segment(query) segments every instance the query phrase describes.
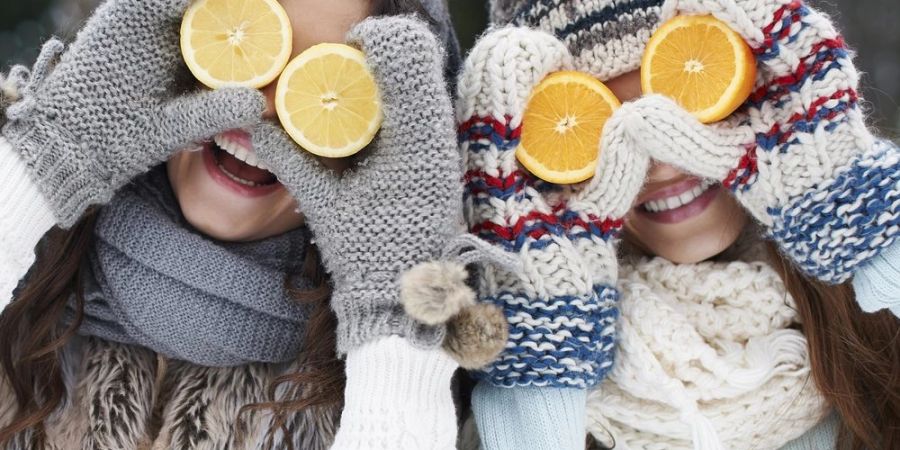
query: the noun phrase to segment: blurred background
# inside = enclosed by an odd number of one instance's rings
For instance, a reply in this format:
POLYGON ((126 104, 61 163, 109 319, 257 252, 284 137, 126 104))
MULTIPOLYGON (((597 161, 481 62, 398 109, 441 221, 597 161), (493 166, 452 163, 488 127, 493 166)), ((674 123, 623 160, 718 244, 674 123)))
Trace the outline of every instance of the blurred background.
MULTIPOLYGON (((863 81, 866 106, 871 114, 871 123, 881 129, 882 133, 896 139, 900 136, 900 24, 900 8, 897 0, 808 0, 810 4, 830 14, 840 25, 846 39, 857 52, 857 64, 864 73, 863 81)), ((89 13, 101 1, 97 0, 2 0, 0 7, 0 71, 5 71, 10 64, 30 64, 36 55, 42 42, 52 35, 71 38, 89 13)), ((486 0, 449 0, 462 45, 467 50, 487 24, 486 0)))

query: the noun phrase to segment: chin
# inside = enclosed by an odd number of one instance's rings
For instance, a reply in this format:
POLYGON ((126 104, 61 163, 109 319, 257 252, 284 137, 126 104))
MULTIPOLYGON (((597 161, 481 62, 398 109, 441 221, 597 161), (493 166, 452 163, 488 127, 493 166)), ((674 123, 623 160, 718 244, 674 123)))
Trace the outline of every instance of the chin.
POLYGON ((207 236, 221 241, 238 242, 254 241, 278 235, 299 227, 303 224, 302 216, 297 213, 297 204, 286 190, 270 175, 256 168, 248 167, 214 143, 204 143, 202 150, 178 153, 167 162, 167 169, 172 187, 185 219, 197 230, 207 236))
POLYGON ((652 256, 659 256, 675 263, 685 264, 705 261, 725 251, 737 240, 748 221, 747 214, 730 193, 719 185, 704 185, 698 195, 692 199, 690 195, 681 197, 686 200, 681 206, 676 202, 669 201, 667 206, 663 206, 667 199, 658 199, 652 203, 646 202, 638 205, 628 215, 625 228, 625 239, 652 256))

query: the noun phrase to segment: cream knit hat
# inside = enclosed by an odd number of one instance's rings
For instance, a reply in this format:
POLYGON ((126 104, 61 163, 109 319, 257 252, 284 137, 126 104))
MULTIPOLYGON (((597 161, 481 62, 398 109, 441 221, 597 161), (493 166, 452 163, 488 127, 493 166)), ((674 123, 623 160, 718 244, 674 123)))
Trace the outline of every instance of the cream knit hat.
POLYGON ((534 28, 550 33, 566 44, 574 58, 575 67, 602 80, 607 80, 639 68, 644 50, 651 35, 659 25, 663 0, 492 0, 490 5, 491 23, 498 25, 509 24, 534 28))

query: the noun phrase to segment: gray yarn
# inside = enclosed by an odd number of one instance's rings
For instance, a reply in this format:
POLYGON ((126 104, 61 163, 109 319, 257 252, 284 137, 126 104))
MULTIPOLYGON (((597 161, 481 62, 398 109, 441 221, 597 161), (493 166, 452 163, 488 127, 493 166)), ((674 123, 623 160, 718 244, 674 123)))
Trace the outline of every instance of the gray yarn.
MULTIPOLYGON (((95 243, 89 255, 91 269, 86 277, 85 317, 79 333, 117 342, 143 346, 169 357, 204 366, 232 366, 254 362, 288 362, 300 353, 308 316, 307 309, 290 297, 285 287, 286 277, 300 272, 310 238, 308 229, 302 228, 265 240, 249 243, 228 243, 215 241, 193 230, 181 213, 164 169, 161 165, 122 190, 100 212, 95 229, 95 243)), ((292 283, 298 290, 311 288, 304 279, 293 279, 292 283)))
MULTIPOLYGON (((424 8, 435 22, 434 32, 439 37, 443 44, 445 51, 445 79, 450 82, 455 82, 457 72, 461 64, 461 52, 455 29, 452 22, 448 6, 445 0, 420 0, 424 8)), ((451 88, 450 93, 455 92, 451 88)))
MULTIPOLYGON (((179 45, 179 25, 184 11, 191 0, 111 0, 100 6, 65 53, 61 42, 53 40, 46 45, 23 90, 21 99, 6 110, 8 121, 2 133, 23 158, 61 226, 71 226, 89 205, 106 203, 118 189, 134 177, 163 161, 176 150, 225 129, 249 126, 257 121, 266 107, 262 94, 252 89, 225 89, 172 98, 175 70, 183 65, 179 45)), ((19 66, 12 71, 21 74, 27 72, 19 66)))
POLYGON ((363 49, 381 89, 385 119, 381 131, 356 168, 339 178, 290 141, 279 128, 266 124, 253 130, 254 150, 298 200, 313 232, 335 286, 331 304, 338 317, 338 349, 341 354, 379 337, 391 335, 403 336, 420 348, 439 347, 445 331, 442 327, 426 327, 415 322, 405 314, 399 300, 399 277, 406 270, 421 262, 441 259, 442 248, 462 231, 462 164, 457 147, 452 104, 442 76, 443 52, 436 38, 425 23, 411 17, 383 17, 364 20, 351 31, 347 40, 363 49))

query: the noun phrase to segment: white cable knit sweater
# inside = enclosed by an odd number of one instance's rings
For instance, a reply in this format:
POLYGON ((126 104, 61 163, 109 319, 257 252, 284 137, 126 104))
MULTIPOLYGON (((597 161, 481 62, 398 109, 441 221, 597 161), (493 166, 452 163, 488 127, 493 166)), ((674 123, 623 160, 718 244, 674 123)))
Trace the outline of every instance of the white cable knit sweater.
POLYGON ((799 322, 792 301, 777 273, 764 262, 677 264, 659 258, 641 260, 623 269, 620 332, 620 344, 616 365, 609 379, 588 398, 589 430, 602 442, 611 443, 607 431, 621 449, 777 449, 813 428, 827 414, 827 405, 815 388, 810 375, 806 341, 802 333, 794 328, 799 322))

